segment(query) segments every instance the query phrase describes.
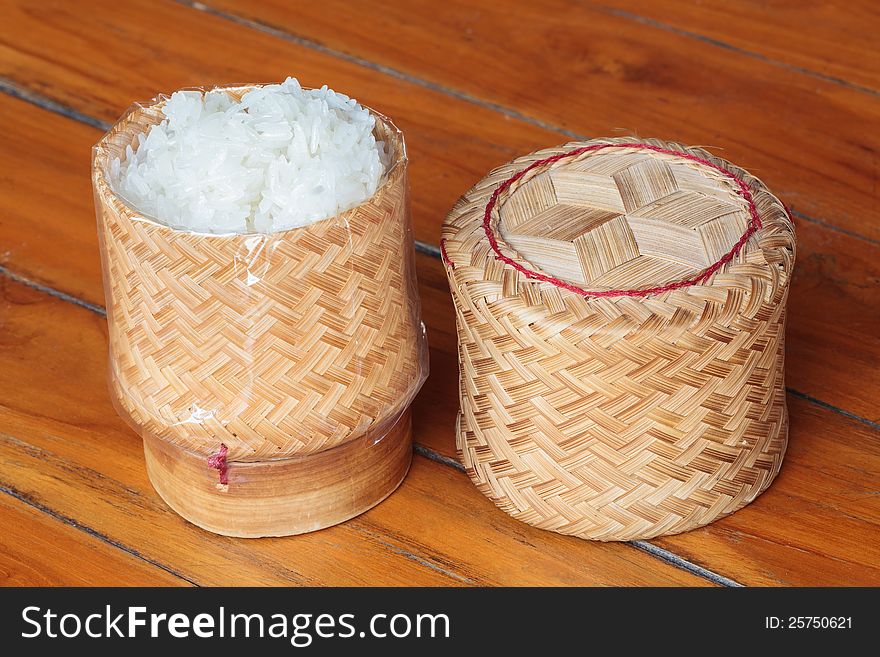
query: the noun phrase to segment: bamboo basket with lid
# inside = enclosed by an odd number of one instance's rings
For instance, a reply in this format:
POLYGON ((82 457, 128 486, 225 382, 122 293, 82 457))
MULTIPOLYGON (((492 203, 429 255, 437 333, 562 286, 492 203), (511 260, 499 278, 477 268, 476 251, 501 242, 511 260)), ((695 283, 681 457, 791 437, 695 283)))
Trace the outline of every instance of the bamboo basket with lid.
POLYGON ((633 540, 677 533, 705 525, 748 504, 770 485, 780 469, 787 443, 788 423, 783 382, 785 309, 795 255, 794 230, 785 208, 756 177, 701 149, 661 141, 620 138, 576 142, 524 156, 491 172, 460 199, 443 223, 441 249, 456 308, 460 367, 460 406, 456 443, 467 472, 480 490, 511 516, 542 528, 595 540, 633 540))
MULTIPOLYGON (((173 229, 138 214, 115 193, 108 180, 108 165, 161 117, 162 95, 150 103, 132 107, 94 147, 93 177, 109 325, 109 383, 116 410, 143 436, 148 476, 161 497, 184 518, 215 533, 246 537, 289 535, 319 529, 361 514, 393 492, 407 472, 411 458, 410 404, 428 374, 427 348, 416 286, 403 135, 387 118, 374 112, 376 138, 385 142, 391 161, 378 191, 364 203, 337 216, 299 228, 268 234, 201 234, 173 229)), ((249 85, 225 88, 235 98, 254 87, 249 85)))

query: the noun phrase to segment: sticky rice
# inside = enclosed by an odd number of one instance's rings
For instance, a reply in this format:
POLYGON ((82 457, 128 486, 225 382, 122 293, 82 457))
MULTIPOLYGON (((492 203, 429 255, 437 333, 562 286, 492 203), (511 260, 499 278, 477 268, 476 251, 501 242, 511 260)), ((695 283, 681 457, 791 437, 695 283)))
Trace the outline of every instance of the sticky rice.
POLYGON ((327 88, 304 90, 296 79, 288 78, 284 83, 250 90, 238 102, 224 90, 175 92, 162 107, 164 119, 139 136, 137 145, 128 147, 124 158, 111 161, 109 177, 114 190, 139 213, 173 228, 203 233, 267 233, 300 227, 336 215, 369 199, 381 184, 386 162, 384 144, 373 137, 375 118, 355 100, 327 88))

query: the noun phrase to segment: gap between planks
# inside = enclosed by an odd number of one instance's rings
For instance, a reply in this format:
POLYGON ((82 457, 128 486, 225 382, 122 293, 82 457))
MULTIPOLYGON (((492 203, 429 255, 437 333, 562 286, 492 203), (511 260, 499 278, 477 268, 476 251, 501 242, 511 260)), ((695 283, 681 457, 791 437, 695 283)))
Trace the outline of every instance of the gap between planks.
POLYGON ((234 23, 241 26, 321 53, 394 78, 464 101, 546 130, 556 132, 573 139, 580 140, 585 138, 573 132, 524 114, 514 109, 482 99, 462 91, 418 77, 396 68, 376 63, 364 58, 329 47, 317 42, 288 32, 268 24, 227 13, 196 1, 188 0, 173 0, 184 6, 234 23))
POLYGON ((740 47, 716 38, 688 30, 631 12, 613 7, 603 6, 591 7, 591 9, 599 11, 655 29, 662 30, 681 37, 690 39, 775 66, 784 70, 814 78, 873 96, 880 96, 880 91, 854 83, 842 78, 826 74, 804 67, 788 63, 748 49, 740 47))
POLYGON ((144 555, 136 550, 101 533, 96 530, 31 499, 26 495, 12 488, 0 485, 0 492, 35 510, 39 511, 60 522, 84 533, 135 558, 151 565, 183 581, 196 587, 201 586, 196 582, 167 566, 144 555))
MULTIPOLYGON (((397 77, 456 97, 521 120, 570 136, 581 137, 557 127, 541 123, 514 111, 432 83, 380 65, 330 49, 273 28, 230 16, 196 3, 176 0, 182 4, 211 13, 251 28, 316 49, 331 55, 343 58, 376 71, 397 77)), ((109 124, 28 89, 24 89, 7 79, 0 77, 0 91, 54 113, 102 130, 109 130, 109 124)), ((743 586, 737 582, 686 560, 676 554, 645 541, 633 541, 628 544, 668 563, 714 583, 726 586, 743 586)), ((54 288, 38 283, 0 266, 0 273, 12 280, 105 317, 105 309, 54 288)), ((788 387, 789 393, 824 409, 857 421, 879 431, 880 424, 788 387)), ((416 443, 414 447, 416 454, 463 472, 463 468, 457 461, 416 443)), ((796 212, 801 219, 815 223, 872 243, 872 239, 796 212)), ((417 251, 438 259, 442 256, 437 246, 417 240, 414 245, 417 251)))
MULTIPOLYGON (((563 136, 574 140, 583 141, 590 137, 522 113, 517 110, 432 81, 393 67, 377 63, 357 55, 333 48, 267 23, 223 11, 194 0, 172 0, 178 4, 231 22, 236 24, 353 64, 451 97, 563 136)), ((879 96, 880 92, 802 67, 795 66, 731 44, 669 25, 629 12, 609 7, 590 7, 595 11, 603 12, 653 28, 668 31, 682 37, 695 40, 791 71, 872 95, 879 96)), ((878 241, 850 230, 843 229, 795 210, 794 206, 786 206, 796 218, 878 245, 878 241)), ((59 106, 72 115, 81 113, 63 106, 59 106)), ((91 117, 85 117, 90 121, 98 121, 91 117)), ((27 100, 31 100, 23 96, 17 96, 27 100)), ((0 80, 0 89, 4 83, 0 80)))
MULTIPOLYGON (((497 104, 487 102, 461 92, 441 86, 377 64, 351 56, 279 31, 274 28, 264 27, 250 21, 226 15, 209 8, 204 9, 211 14, 280 38, 356 64, 456 98, 509 117, 576 140, 586 140, 588 137, 574 133, 563 128, 542 122, 497 104)), ((10 96, 65 117, 106 132, 111 128, 111 124, 81 112, 67 105, 23 87, 4 77, 0 77, 0 91, 10 96)), ((880 245, 880 241, 811 216, 799 211, 793 206, 786 206, 793 217, 874 245, 880 245)), ((417 241, 416 248, 427 255, 440 258, 440 252, 437 246, 417 241)), ((201 4, 181 0, 174 0, 189 7, 201 4)))
MULTIPOLYGON (((197 2, 177 0, 181 4, 234 22, 242 25, 354 63, 378 72, 405 80, 532 124, 575 138, 582 137, 558 127, 540 122, 515 111, 410 75, 401 71, 373 63, 367 60, 344 53, 265 25, 220 12, 197 2)), ((0 78, 0 91, 54 113, 102 130, 109 130, 109 124, 42 95, 20 86, 5 78, 0 78)), ((726 586, 742 586, 733 580, 703 568, 686 560, 671 552, 644 541, 635 541, 628 544, 677 567, 688 571, 712 582, 726 586)), ((100 315, 107 316, 104 308, 24 277, 0 265, 0 273, 12 280, 100 315)), ((880 424, 788 387, 788 393, 820 407, 860 422, 876 430, 880 430, 880 424)), ((462 471, 462 467, 457 461, 416 443, 413 448, 417 454, 444 465, 462 471)), ((853 232, 837 228, 820 220, 796 212, 800 218, 873 243, 871 239, 853 232)), ((415 249, 438 260, 441 256, 439 248, 432 244, 416 240, 415 249)))
MULTIPOLYGON (((674 567, 683 570, 717 585, 729 587, 742 587, 743 585, 732 579, 698 565, 670 551, 645 541, 629 541, 624 543, 674 567)), ((22 502, 109 544, 162 569, 192 584, 197 584, 169 568, 144 556, 122 544, 49 508, 30 501, 25 497, 6 487, 0 486, 0 492, 8 494, 22 502)), ((106 309, 56 289, 37 282, 14 272, 0 265, 0 274, 16 283, 26 286, 39 292, 79 307, 102 317, 106 317, 106 309)), ((427 459, 465 474, 465 469, 459 462, 414 441, 413 446, 414 453, 427 459)), ((404 551, 400 551, 389 544, 387 548, 423 566, 446 573, 417 555, 404 551)), ((469 583, 466 578, 455 577, 465 583, 469 583)))

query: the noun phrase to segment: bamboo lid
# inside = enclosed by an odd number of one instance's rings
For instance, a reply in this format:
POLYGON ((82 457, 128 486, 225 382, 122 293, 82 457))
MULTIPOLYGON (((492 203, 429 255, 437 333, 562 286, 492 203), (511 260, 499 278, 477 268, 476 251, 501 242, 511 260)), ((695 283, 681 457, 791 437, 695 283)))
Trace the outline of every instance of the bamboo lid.
POLYGON ((692 276, 723 257, 747 230, 750 219, 747 202, 739 195, 734 182, 704 165, 675 155, 633 149, 623 153, 606 150, 588 152, 552 167, 511 188, 498 204, 500 236, 524 258, 552 275, 578 285, 618 288, 635 288, 692 276))
MULTIPOLYGON (((509 281, 547 283, 585 298, 645 297, 692 286, 728 282, 731 270, 750 275, 743 265, 776 266, 783 283, 790 267, 783 261, 794 255, 790 240, 778 241, 779 233, 790 233, 790 222, 782 205, 754 177, 702 150, 654 140, 626 139, 581 141, 531 154, 496 169, 462 198, 450 214, 444 227, 442 246, 449 264, 458 264, 459 256, 472 264, 500 261, 509 281)), ((489 279, 494 265, 485 265, 483 274, 489 279)))

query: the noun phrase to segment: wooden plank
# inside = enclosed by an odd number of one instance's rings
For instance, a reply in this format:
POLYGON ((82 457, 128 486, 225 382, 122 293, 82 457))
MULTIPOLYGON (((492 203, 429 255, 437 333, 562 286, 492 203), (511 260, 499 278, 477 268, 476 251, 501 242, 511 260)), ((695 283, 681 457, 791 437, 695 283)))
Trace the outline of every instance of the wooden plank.
MULTIPOLYGON (((651 541, 693 562, 747 585, 832 586, 880 584, 880 547, 874 538, 880 531, 880 432, 790 395, 788 401, 791 419, 790 444, 781 473, 769 490, 746 508, 707 527, 680 535, 651 541)), ((443 360, 438 361, 424 392, 436 401, 419 420, 425 426, 452 426, 457 410, 455 392, 457 381, 454 367, 442 367, 443 360)), ((421 439, 431 448, 444 455, 454 457, 453 445, 443 436, 425 431, 421 439)))
MULTIPOLYGON (((664 30, 605 10, 601 5, 570 0, 547 0, 537 3, 526 0, 447 0, 440 9, 432 0, 401 2, 329 0, 319 3, 266 0, 257 4, 232 0, 208 0, 209 7, 269 25, 320 44, 501 105, 569 131, 595 136, 631 133, 717 147, 720 154, 759 176, 788 204, 802 212, 878 240, 880 225, 865 208, 876 208, 876 153, 880 144, 880 107, 875 96, 834 82, 773 65, 702 40, 664 30)), ((848 26, 845 35, 863 31, 852 39, 868 48, 861 66, 875 76, 879 73, 875 33, 858 22, 864 12, 827 8, 838 15, 835 24, 848 26)), ((840 51, 817 49, 814 57, 833 59, 840 51)), ((802 32, 786 24, 790 39, 800 39, 802 32)), ((666 12, 667 3, 653 3, 655 14, 666 12)), ((828 30, 841 42, 850 38, 828 30)))
POLYGON ((791 423, 790 444, 780 475, 769 490, 748 507, 700 531, 661 539, 656 543, 709 568, 725 563, 726 570, 742 581, 757 585, 826 586, 880 586, 880 546, 876 539, 880 529, 880 432, 795 398, 788 396, 791 423))
POLYGON ((861 416, 875 423, 880 423, 880 333, 880 244, 871 244, 844 234, 798 222, 798 255, 789 301, 789 314, 786 327, 786 383, 793 389, 861 416))
MULTIPOLYGON (((838 274, 837 270, 829 270, 829 263, 823 263, 820 271, 821 277, 818 279, 824 287, 825 284, 826 286, 825 279, 830 278, 838 274)), ((451 335, 448 330, 448 316, 443 313, 434 306, 432 304, 432 308, 431 312, 435 314, 438 320, 442 320, 442 317, 447 317, 443 324, 443 335, 446 336, 451 335)), ((454 383, 454 375, 447 369, 445 374, 438 376, 436 374, 437 367, 435 365, 435 375, 431 380, 439 382, 444 380, 453 381, 454 383)), ((870 280, 868 279, 862 279, 861 282, 854 280, 846 284, 848 285, 865 287, 864 280, 870 280)), ((864 314, 868 317, 869 323, 866 325, 863 320, 862 325, 863 326, 867 326, 869 329, 871 325, 876 326, 876 324, 870 324, 871 318, 870 312, 871 308, 869 306, 868 310, 869 312, 864 314)), ((448 433, 444 439, 443 444, 449 446, 449 437, 448 433)), ((432 323, 432 343, 434 340, 433 336, 434 334, 434 329, 435 323, 432 323)), ((804 249, 801 249, 801 263, 804 259, 804 249)), ((795 313, 793 307, 792 318, 791 323, 793 324, 795 321, 794 317, 795 313)), ((811 297, 810 300, 813 305, 817 305, 815 302, 815 297, 811 297)), ((133 461, 132 467, 136 467, 137 464, 133 461)), ((438 299, 442 296, 438 291, 438 299)), ((721 550, 719 549, 715 551, 720 554, 721 550)), ((711 552, 708 547, 705 552, 711 552)), ((846 258, 849 257, 845 255, 841 258, 846 258)), ((876 258, 870 258, 874 261, 876 261, 876 258)), ((442 281, 438 274, 437 278, 442 281)), ((818 243, 821 243, 821 240, 817 240, 818 243)), ((69 252, 66 257, 70 257, 69 252)), ((701 550, 697 553, 702 553, 702 548, 701 550)), ((89 212, 89 217, 90 219, 91 212, 89 212)), ((422 225, 420 222, 416 225, 422 225)), ((843 366, 841 369, 846 370, 843 366)), ((432 407, 433 409, 433 405, 428 405, 432 407)), ((447 393, 447 399, 449 396, 447 393)), ((867 291, 865 293, 867 296, 867 291)), ((438 435, 438 437, 443 438, 438 435)), ((737 516, 734 516, 735 519, 737 516)), ((420 411, 421 413, 421 406, 420 411)), ((436 358, 435 361, 436 364, 436 358)))
POLYGON ((492 168, 526 152, 565 140, 559 134, 505 118, 492 111, 285 41, 172 2, 143 0, 121 3, 104 0, 93 0, 87 13, 71 3, 38 4, 12 1, 2 4, 2 21, 7 28, 0 40, 0 76, 106 122, 112 122, 133 102, 184 87, 253 81, 276 82, 294 73, 304 85, 318 86, 327 83, 390 116, 406 134, 414 219, 419 239, 438 241, 440 221, 459 196, 492 168))
POLYGON ((658 3, 647 0, 606 0, 602 6, 631 16, 636 20, 655 21, 665 27, 690 32, 697 38, 712 39, 763 58, 863 87, 868 92, 880 93, 880 52, 877 47, 877 34, 880 30, 880 6, 872 0, 858 0, 846 3, 845 8, 830 2, 766 2, 759 0, 732 2, 721 0, 682 1, 658 3))
MULTIPOLYGON (((880 585, 880 551, 874 538, 880 530, 880 431, 790 395, 788 399, 791 422, 790 444, 781 474, 769 491, 747 508, 702 530, 652 541, 700 565, 749 585, 880 585)), ((856 334, 869 324, 874 332, 857 336, 848 329, 828 336, 820 327, 823 314, 850 316, 861 307, 852 294, 871 293, 856 279, 845 285, 831 283, 836 277, 821 269, 807 272, 794 289, 788 326, 787 381, 835 399, 846 390, 847 402, 860 404, 876 419, 877 382, 876 356, 866 356, 859 366, 846 356, 864 346, 870 351, 877 349, 877 313, 853 320, 856 334), (823 287, 841 286, 817 307, 816 290, 824 279, 823 287), (848 365, 834 365, 835 357, 845 359, 848 365)), ((436 401, 417 416, 421 427, 453 427, 457 410, 457 368, 451 351, 449 358, 435 358, 423 394, 436 401)), ((448 436, 425 429, 420 435, 425 444, 445 456, 456 457, 448 436)), ((449 343, 450 321, 440 325, 440 345, 449 343)), ((840 257, 841 262, 880 256, 853 250, 850 258, 840 257)), ((853 238, 834 236, 846 242, 853 238)))
MULTIPOLYGON (((0 157, 6 165, 0 178, 0 262, 14 271, 95 304, 103 304, 100 269, 86 153, 99 134, 97 130, 0 95, 0 121, 11 128, 0 145, 0 157)), ((798 228, 800 244, 788 326, 788 382, 793 388, 876 421, 878 417, 876 399, 880 392, 880 302, 871 281, 880 280, 880 246, 812 224, 802 222, 798 228)), ((445 276, 439 262, 427 256, 417 256, 424 315, 433 347, 451 355, 455 353, 453 314, 445 276)), ((433 232, 423 225, 440 219, 425 218, 415 230, 426 238, 433 232)), ((431 194, 424 202, 433 203, 431 194)))
POLYGON ((346 524, 292 538, 248 541, 212 535, 187 523, 164 505, 148 484, 139 438, 116 416, 106 393, 106 325, 98 314, 0 277, 0 312, 4 326, 0 355, 0 416, 4 429, 0 437, 0 485, 173 569, 198 584, 427 585, 527 585, 608 584, 705 585, 707 581, 623 544, 593 544, 529 528, 497 511, 459 471, 419 457, 403 486, 384 503, 346 524))
POLYGON ((91 303, 103 305, 100 264, 97 248, 97 232, 90 173, 90 149, 100 136, 100 130, 40 109, 6 95, 0 95, 0 125, 9 126, 0 144, 0 264, 48 285, 58 283, 61 290, 91 303))
MULTIPOLYGON (((276 0, 241 7, 287 30, 423 78, 428 85, 448 86, 580 134, 603 135, 627 132, 723 147, 720 153, 762 177, 783 200, 801 212, 880 240, 880 227, 864 209, 874 207, 874 158, 880 126, 880 106, 872 97, 839 85, 760 63, 700 41, 672 34, 582 5, 559 0, 551 4, 450 1, 439 12, 429 0, 376 7, 342 0, 294 5, 276 0)), ((183 86, 250 80, 278 80, 293 72, 309 85, 328 83, 395 117, 409 136, 416 216, 442 217, 460 193, 492 167, 528 151, 562 142, 567 138, 437 91, 242 26, 205 12, 166 2, 93 0, 88 13, 73 5, 35 4, 20 0, 4 5, 6 30, 0 50, 0 75, 109 122, 133 101, 183 86)))
POLYGON ((461 584, 452 572, 427 567, 410 554, 388 550, 388 544, 353 527, 314 534, 301 539, 246 541, 214 536, 184 521, 163 504, 147 483, 139 439, 120 425, 113 434, 103 428, 113 409, 96 407, 91 430, 4 408, 0 416, 7 432, 0 434, 0 485, 74 520, 80 526, 100 533, 201 585, 354 585, 379 584, 397 586, 413 583, 426 586, 461 584), (47 446, 62 446, 57 452, 48 451, 47 446))
POLYGON ((187 581, 80 530, 5 494, 0 494, 0 523, 5 529, 0 534, 0 586, 177 586, 188 585, 187 581))
MULTIPOLYGON (((754 508, 758 509, 779 494, 782 500, 797 498, 803 516, 823 512, 823 522, 833 529, 824 535, 831 536, 843 533, 869 545, 865 532, 877 528, 860 517, 854 528, 847 511, 822 512, 827 506, 822 497, 833 483, 820 478, 812 483, 807 476, 791 479, 792 491, 785 490, 789 471, 823 473, 827 467, 843 469, 846 463, 872 463, 877 434, 826 411, 817 412, 814 407, 792 399, 793 426, 792 447, 782 476, 768 495, 761 499, 754 508), (796 449, 805 439, 822 440, 829 434, 847 442, 847 451, 796 449), (806 465, 799 465, 799 459, 805 459, 806 465)), ((789 558, 804 537, 796 534, 802 530, 797 526, 762 517, 756 527, 719 532, 718 525, 687 536, 679 545, 699 563, 747 583, 778 581, 809 583, 818 564, 828 561, 824 570, 827 583, 850 581, 853 575, 842 569, 848 563, 836 556, 829 558, 816 551, 810 561, 789 558), (795 535, 773 541, 761 537, 761 526, 772 526, 784 536, 789 527, 795 535), (727 570, 729 558, 739 550, 748 552, 748 559, 733 560, 734 569, 727 570), (779 557, 776 542, 790 543, 784 557, 779 557)), ((443 271, 435 259, 419 256, 420 286, 425 318, 433 351, 432 372, 416 405, 415 421, 417 441, 446 456, 454 456, 452 429, 457 408, 456 392, 457 376, 453 314, 443 271)), ((864 287, 864 263, 877 262, 877 253, 857 251, 865 242, 829 232, 830 248, 841 253, 839 258, 802 257, 800 266, 806 273, 806 282, 796 284, 789 330, 792 342, 803 344, 789 350, 789 378, 833 376, 830 360, 825 369, 821 358, 809 359, 813 337, 809 331, 799 338, 794 326, 802 321, 797 315, 815 309, 811 321, 817 322, 829 312, 815 302, 816 288, 832 285, 821 281, 838 281, 829 296, 832 312, 850 318, 858 299, 852 296, 864 287), (799 349, 797 359, 790 355, 799 349)), ((103 364, 97 361, 103 354, 103 345, 77 338, 72 350, 74 359, 88 358, 84 366, 94 380, 92 384, 76 391, 78 396, 68 400, 69 391, 64 390, 55 395, 50 379, 38 384, 37 390, 46 387, 46 392, 24 390, 17 405, 33 398, 35 406, 25 409, 26 415, 38 414, 42 396, 46 407, 86 409, 88 415, 71 420, 117 438, 106 443, 115 444, 120 434, 119 424, 112 412, 105 408, 106 415, 98 425, 93 417, 95 405, 107 407, 102 384, 103 364), (83 398, 89 388, 95 392, 95 398, 83 398)), ((35 251, 28 255, 37 262, 15 256, 8 266, 31 275, 30 267, 47 267, 62 277, 49 282, 62 288, 66 285, 88 290, 90 297, 100 301, 100 276, 96 267, 89 276, 77 280, 78 263, 95 259, 93 243, 88 250, 68 250, 63 261, 54 262, 51 257, 42 257, 35 251)), ((36 146, 35 154, 48 145, 44 140, 71 127, 66 140, 55 140, 55 155, 62 167, 85 168, 87 163, 77 160, 77 154, 83 151, 77 142, 89 143, 94 138, 89 129, 38 110, 32 112, 42 117, 37 123, 47 130, 45 138, 31 130, 25 140, 36 146)), ((70 200, 66 214, 60 201, 47 201, 45 216, 52 226, 61 218, 85 233, 92 230, 90 199, 86 194, 65 193, 62 189, 57 198, 70 200)), ((853 322, 853 332, 847 341, 855 348, 860 340, 865 345, 864 364, 849 360, 832 385, 845 387, 846 377, 855 378, 849 390, 857 390, 862 382, 850 372, 870 373, 870 336, 859 335, 859 322, 853 322)), ((14 158, 3 157, 3 161, 17 161, 17 169, 4 172, 0 179, 8 179, 11 187, 0 190, 11 194, 20 182, 17 176, 54 176, 52 169, 40 169, 39 157, 22 152, 14 158)), ((462 515, 474 513, 468 504, 480 509, 481 520, 494 525, 507 520, 474 492, 469 498, 462 490, 462 515)), ((140 452, 129 444, 128 476, 135 476, 142 468, 140 452)), ((23 241, 37 241, 30 227, 34 223, 22 217, 14 223, 23 241)), ((426 524, 416 543, 426 549, 431 543, 431 516, 425 510, 423 519, 426 524)), ((0 107, 13 106, 23 111, 5 111, 9 117, 22 117, 27 114, 21 101, 0 97, 0 107)), ((433 476, 424 480, 426 496, 446 488, 448 483, 439 484, 433 476)), ((868 494, 870 479, 863 479, 852 494, 868 494)), ((48 341, 62 354, 72 349, 54 338, 48 341)), ((25 127, 19 123, 11 123, 11 133, 25 133, 25 127)), ((104 331, 103 321, 96 316, 92 322, 95 331, 104 331)), ((749 509, 722 522, 733 523, 753 510, 749 509)), ((829 359, 834 352, 834 341, 829 337, 827 346, 829 359)), ((874 574, 867 570, 862 581, 869 581, 874 574)), ((125 445, 135 440, 125 431, 125 445)), ((3 243, 13 233, 1 232, 3 243)), ((0 204, 0 216, 6 215, 6 208, 0 204)), ((120 462, 119 455, 112 455, 112 463, 120 462)), ((59 318, 55 323, 67 325, 67 321, 59 318)), ((445 541, 448 531, 444 524, 443 535, 445 541)), ((473 575, 456 573, 474 580, 473 575)), ((378 514, 391 500, 374 512, 378 514)), ((26 429, 22 432, 30 436, 33 432, 26 429)), ((140 487, 148 490, 144 479, 140 487)), ((470 486, 457 474, 465 487, 470 486)), ((51 443, 46 449, 57 449, 51 443)), ((27 356, 19 356, 25 364, 27 356)), ((864 403, 872 403, 867 395, 864 403)), ((521 531, 532 532, 524 526, 521 531)))

